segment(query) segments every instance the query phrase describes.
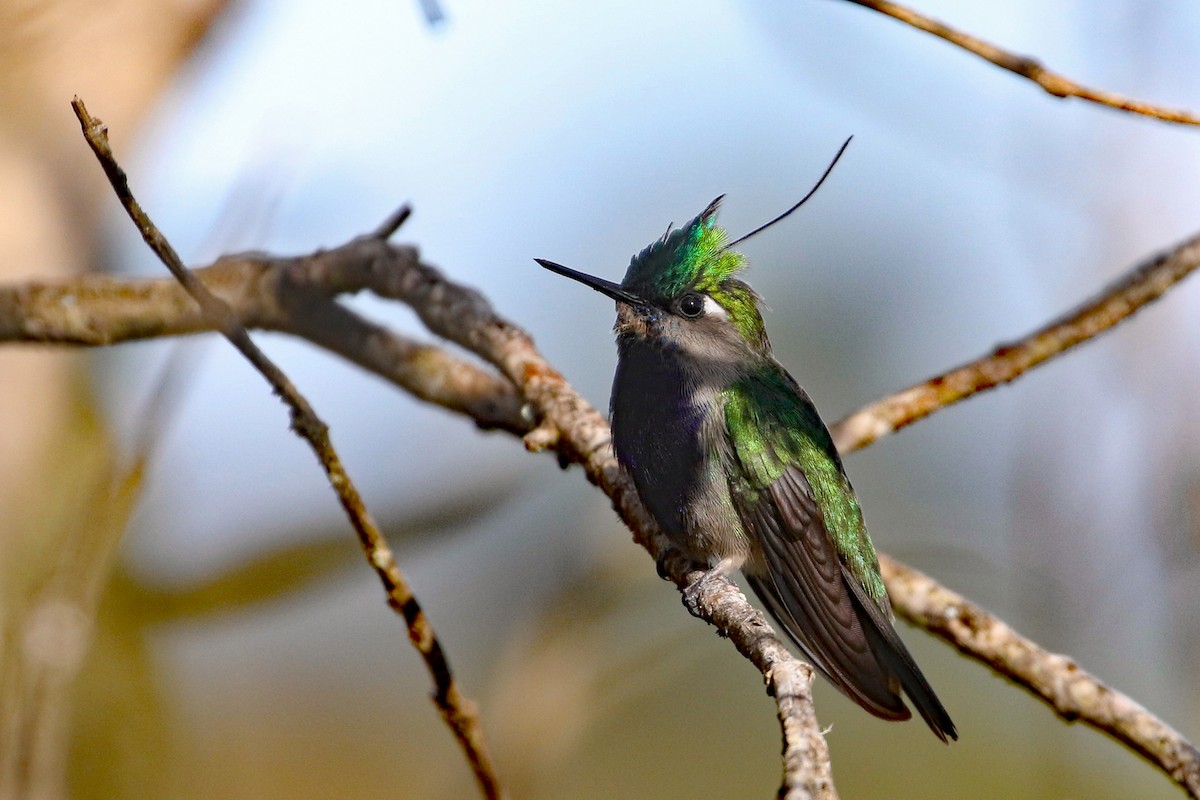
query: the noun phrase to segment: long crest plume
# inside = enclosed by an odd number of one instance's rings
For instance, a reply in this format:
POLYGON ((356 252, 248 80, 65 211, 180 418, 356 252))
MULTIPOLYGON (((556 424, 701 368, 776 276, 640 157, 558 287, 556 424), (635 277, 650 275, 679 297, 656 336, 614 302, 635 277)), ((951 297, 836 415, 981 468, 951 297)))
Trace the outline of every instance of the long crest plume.
POLYGON ((715 223, 723 196, 718 196, 698 215, 680 228, 669 227, 662 236, 633 257, 621 283, 616 284, 549 261, 537 259, 543 267, 581 282, 615 299, 634 305, 663 305, 687 291, 701 291, 718 301, 728 312, 748 341, 765 340, 756 306, 757 297, 748 285, 733 276, 746 266, 745 256, 731 248, 783 220, 811 198, 828 177, 851 141, 849 136, 815 185, 794 205, 773 219, 732 242, 728 242, 727 232, 715 223))
POLYGON ((816 184, 794 205, 773 219, 735 240, 724 245, 722 250, 728 250, 769 228, 787 217, 799 208, 814 195, 831 173, 852 140, 853 136, 849 136, 844 142, 816 184))

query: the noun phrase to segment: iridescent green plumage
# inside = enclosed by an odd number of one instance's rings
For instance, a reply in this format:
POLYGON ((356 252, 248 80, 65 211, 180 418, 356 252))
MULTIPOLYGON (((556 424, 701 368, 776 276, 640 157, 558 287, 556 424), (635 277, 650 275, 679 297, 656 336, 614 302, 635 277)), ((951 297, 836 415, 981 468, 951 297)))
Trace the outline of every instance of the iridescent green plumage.
POLYGON ((621 286, 648 300, 660 300, 677 296, 690 289, 707 292, 717 288, 745 266, 745 258, 738 252, 723 249, 728 239, 725 231, 714 223, 721 198, 717 198, 699 215, 681 228, 671 230, 632 258, 621 286))
POLYGON ((940 739, 956 738, 955 727, 893 628, 890 605, 860 507, 831 438, 809 397, 773 357, 754 291, 738 277, 747 260, 729 247, 726 233, 715 223, 720 197, 687 225, 669 232, 634 257, 620 286, 545 260, 541 265, 599 290, 619 302, 616 329, 619 359, 611 401, 614 450, 646 507, 666 535, 684 552, 710 569, 684 596, 690 596, 707 580, 739 569, 772 615, 814 665, 844 693, 876 716, 896 720, 912 716, 900 695, 904 691, 940 739))
MULTIPOLYGON (((774 483, 789 465, 802 465, 833 542, 873 601, 886 603, 886 592, 880 573, 876 553, 866 531, 860 508, 828 431, 811 404, 783 369, 769 359, 755 375, 734 384, 722 393, 725 417, 741 468, 732 470, 729 479, 748 492, 757 492, 774 483)), ((633 258, 621 285, 641 297, 662 302, 690 291, 706 294, 722 306, 742 338, 766 358, 770 348, 754 290, 734 276, 749 265, 741 253, 727 249, 728 233, 715 223, 721 197, 686 225, 668 233, 633 258)))
POLYGON ((726 421, 737 458, 737 468, 729 474, 737 492, 758 493, 775 483, 789 466, 800 465, 823 517, 826 530, 853 575, 876 603, 886 603, 886 590, 882 580, 875 550, 867 534, 860 507, 830 436, 811 403, 801 402, 797 387, 782 370, 763 373, 736 383, 723 394, 726 421))
POLYGON ((651 302, 663 303, 690 291, 706 294, 722 305, 729 315, 730 320, 745 340, 765 350, 769 350, 769 343, 758 307, 758 296, 749 285, 734 276, 748 265, 745 257, 739 252, 725 248, 728 238, 726 230, 716 225, 716 216, 722 197, 717 197, 703 212, 681 228, 671 230, 632 258, 622 283, 622 287, 651 302))

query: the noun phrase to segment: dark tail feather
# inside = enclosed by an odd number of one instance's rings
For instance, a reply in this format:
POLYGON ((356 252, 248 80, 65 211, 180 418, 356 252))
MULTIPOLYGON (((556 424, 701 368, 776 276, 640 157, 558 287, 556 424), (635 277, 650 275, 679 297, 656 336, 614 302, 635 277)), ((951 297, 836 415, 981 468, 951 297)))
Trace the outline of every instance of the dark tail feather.
POLYGON ((902 689, 931 730, 944 742, 958 738, 954 723, 920 670, 890 621, 876 605, 863 597, 854 581, 845 581, 850 590, 847 598, 854 607, 861 631, 874 658, 867 657, 873 664, 867 665, 860 661, 857 668, 850 669, 850 664, 839 664, 843 659, 830 659, 831 653, 814 653, 814 645, 821 637, 812 642, 806 641, 817 631, 805 629, 815 624, 813 619, 803 620, 803 606, 782 596, 779 588, 769 576, 745 575, 748 583, 804 655, 820 673, 844 694, 873 715, 892 721, 909 719, 911 714, 898 693, 902 689))
MULTIPOLYGON (((899 695, 901 685, 875 652, 869 638, 863 636, 859 625, 833 633, 823 628, 810 598, 802 598, 794 592, 788 593, 769 576, 745 575, 746 580, 770 613, 817 671, 844 694, 871 714, 886 720, 897 721, 909 719, 912 715, 899 695), (850 638, 858 638, 857 646, 851 644, 850 638)), ((796 592, 803 593, 803 585, 796 584, 796 592)), ((848 605, 853 602, 847 595, 842 601, 848 605)))
POLYGON ((874 604, 863 600, 856 588, 852 593, 869 643, 879 662, 885 669, 897 677, 903 690, 931 730, 944 742, 958 739, 957 730, 951 718, 892 625, 890 620, 886 619, 874 604))

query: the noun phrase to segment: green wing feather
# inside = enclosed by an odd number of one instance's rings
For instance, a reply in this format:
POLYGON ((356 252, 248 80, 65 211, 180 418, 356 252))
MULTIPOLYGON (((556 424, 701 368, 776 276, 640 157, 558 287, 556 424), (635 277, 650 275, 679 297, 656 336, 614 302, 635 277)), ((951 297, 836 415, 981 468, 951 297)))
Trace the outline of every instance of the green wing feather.
POLYGON ((725 394, 725 416, 739 468, 730 478, 735 491, 751 497, 773 485, 790 468, 798 468, 803 474, 828 534, 845 566, 873 601, 890 616, 890 609, 875 550, 868 536, 859 504, 828 431, 807 395, 781 367, 774 365, 770 372, 745 379, 731 387, 725 394))
POLYGON ((724 394, 728 444, 735 457, 728 460, 728 477, 735 506, 761 564, 750 563, 742 570, 754 591, 813 663, 838 688, 873 714, 888 719, 907 719, 911 714, 899 695, 903 689, 932 730, 944 741, 957 736, 955 726, 894 629, 891 611, 874 549, 867 535, 859 505, 828 432, 808 397, 782 368, 770 361, 770 370, 735 384, 724 394))

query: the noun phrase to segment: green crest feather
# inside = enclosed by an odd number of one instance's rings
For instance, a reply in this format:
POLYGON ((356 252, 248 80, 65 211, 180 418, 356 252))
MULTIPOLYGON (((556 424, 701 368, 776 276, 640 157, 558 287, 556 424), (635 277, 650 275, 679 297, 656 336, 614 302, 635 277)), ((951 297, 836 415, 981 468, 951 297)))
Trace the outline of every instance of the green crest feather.
POLYGON ((699 215, 681 228, 671 230, 632 259, 621 286, 648 300, 662 302, 691 290, 714 294, 720 292, 720 287, 745 265, 745 258, 739 253, 725 249, 728 233, 716 224, 716 215, 722 198, 718 197, 699 215))
POLYGON ((723 307, 745 341, 766 352, 769 345, 757 303, 758 297, 750 286, 733 276, 747 265, 742 253, 727 249, 727 232, 715 222, 722 196, 713 200, 703 212, 683 227, 671 230, 632 259, 622 283, 623 288, 650 302, 665 306, 672 300, 689 291, 701 292, 711 297, 723 307))

